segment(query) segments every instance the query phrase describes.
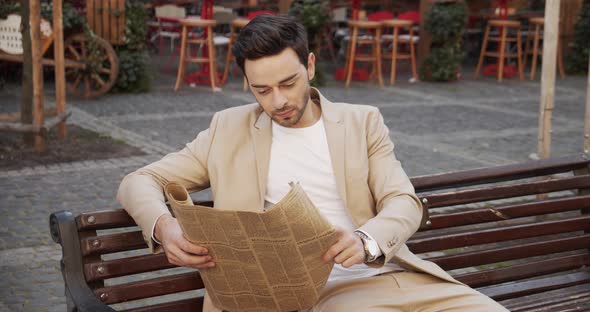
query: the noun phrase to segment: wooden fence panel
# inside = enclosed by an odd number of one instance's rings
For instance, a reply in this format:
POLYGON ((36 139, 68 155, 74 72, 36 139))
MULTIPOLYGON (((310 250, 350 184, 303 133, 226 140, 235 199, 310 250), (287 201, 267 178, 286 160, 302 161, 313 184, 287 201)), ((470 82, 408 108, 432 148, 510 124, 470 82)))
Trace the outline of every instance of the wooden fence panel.
POLYGON ((123 38, 125 26, 125 0, 87 0, 87 20, 90 27, 94 32, 97 35, 111 43, 113 45, 118 45, 123 43, 123 38))

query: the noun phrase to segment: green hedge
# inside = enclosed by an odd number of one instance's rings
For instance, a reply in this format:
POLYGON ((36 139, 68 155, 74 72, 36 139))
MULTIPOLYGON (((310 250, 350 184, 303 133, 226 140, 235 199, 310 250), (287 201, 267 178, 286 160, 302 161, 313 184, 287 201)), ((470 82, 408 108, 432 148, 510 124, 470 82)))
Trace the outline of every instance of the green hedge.
POLYGON ((117 80, 111 91, 114 92, 147 92, 151 87, 152 78, 150 71, 150 60, 145 39, 147 35, 147 12, 141 1, 126 1, 126 24, 124 44, 120 46, 115 47, 119 60, 120 69, 117 80))
POLYGON ((420 75, 422 80, 438 81, 452 81, 457 79, 464 54, 462 47, 462 39, 468 14, 467 5, 462 1, 455 2, 438 2, 433 5, 426 15, 425 26, 425 31, 432 35, 431 52, 421 65, 420 70, 420 75))
POLYGON ((574 41, 571 45, 571 51, 568 55, 566 61, 566 69, 569 74, 586 74, 588 71, 590 52, 590 0, 584 0, 583 5, 577 20, 575 28, 575 37, 574 41))

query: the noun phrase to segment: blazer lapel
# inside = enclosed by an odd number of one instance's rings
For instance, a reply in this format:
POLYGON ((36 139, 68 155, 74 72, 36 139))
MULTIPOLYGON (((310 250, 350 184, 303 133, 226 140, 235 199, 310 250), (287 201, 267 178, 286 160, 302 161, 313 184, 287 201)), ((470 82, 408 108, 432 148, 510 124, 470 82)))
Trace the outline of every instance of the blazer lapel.
POLYGON ((336 179, 337 188, 346 208, 347 206, 345 158, 345 151, 346 133, 344 123, 335 104, 331 102, 321 95, 318 90, 314 88, 312 91, 312 97, 314 96, 319 97, 326 133, 333 169, 336 179))
POLYGON ((272 130, 270 117, 260 108, 260 114, 258 118, 251 129, 254 146, 257 170, 260 201, 263 207, 269 168, 271 144, 272 142, 272 130))

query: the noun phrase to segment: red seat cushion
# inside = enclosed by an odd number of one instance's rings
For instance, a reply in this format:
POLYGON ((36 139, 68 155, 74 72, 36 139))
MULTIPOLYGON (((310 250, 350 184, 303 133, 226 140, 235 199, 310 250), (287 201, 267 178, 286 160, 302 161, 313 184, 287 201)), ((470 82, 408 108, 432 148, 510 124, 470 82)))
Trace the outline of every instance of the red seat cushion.
POLYGON ((411 21, 415 24, 419 24, 420 22, 420 13, 417 11, 407 11, 409 12, 405 12, 398 14, 397 18, 403 20, 407 20, 411 21))

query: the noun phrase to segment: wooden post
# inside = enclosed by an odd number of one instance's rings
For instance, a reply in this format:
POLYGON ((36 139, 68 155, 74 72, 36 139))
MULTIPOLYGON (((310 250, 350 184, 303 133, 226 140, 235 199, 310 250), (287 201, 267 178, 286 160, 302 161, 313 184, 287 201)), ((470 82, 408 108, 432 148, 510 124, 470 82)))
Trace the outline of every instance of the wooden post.
POLYGON ((542 159, 550 157, 551 147, 551 121, 554 104, 555 83, 558 35, 560 0, 547 0, 545 8, 545 17, 544 34, 542 67, 541 88, 540 113, 539 118, 538 156, 542 159))
POLYGON ((430 52, 431 39, 431 35, 425 31, 425 26, 426 16, 428 12, 433 4, 433 0, 420 0, 420 39, 418 43, 418 66, 421 67, 422 63, 428 56, 430 52))
POLYGON ((279 0, 278 3, 278 5, 279 13, 284 14, 288 13, 288 11, 290 7, 293 0, 279 0))
POLYGON ((589 68, 588 72, 589 72, 587 87, 587 95, 586 108, 585 119, 584 140, 584 144, 583 146, 584 152, 590 154, 590 57, 589 59, 589 68))
MULTIPOLYGON (((21 12, 20 10, 21 17, 23 56, 23 64, 22 87, 20 109, 20 123, 25 124, 32 125, 33 121, 33 100, 32 59, 31 46, 30 25, 29 21, 30 15, 30 11, 29 0, 21 0, 20 4, 21 6, 21 12)), ((23 133, 23 140, 26 146, 33 146, 35 141, 35 137, 33 133, 23 133)))
MULTIPOLYGON (((30 0, 30 16, 31 38, 33 77, 33 126, 36 128, 41 128, 44 123, 43 83, 43 73, 41 44, 42 46, 40 27, 41 22, 40 9, 40 0, 30 0)), ((39 153, 46 149, 44 137, 39 134, 37 134, 35 138, 35 148, 39 153)))
MULTIPOLYGON (((53 0, 53 22, 54 44, 55 72, 56 103, 57 116, 58 115, 65 112, 66 99, 65 92, 65 66, 64 55, 63 20, 63 15, 62 0, 53 0)), ((65 139, 66 135, 66 125, 65 121, 60 122, 58 126, 58 134, 60 139, 65 139)))

